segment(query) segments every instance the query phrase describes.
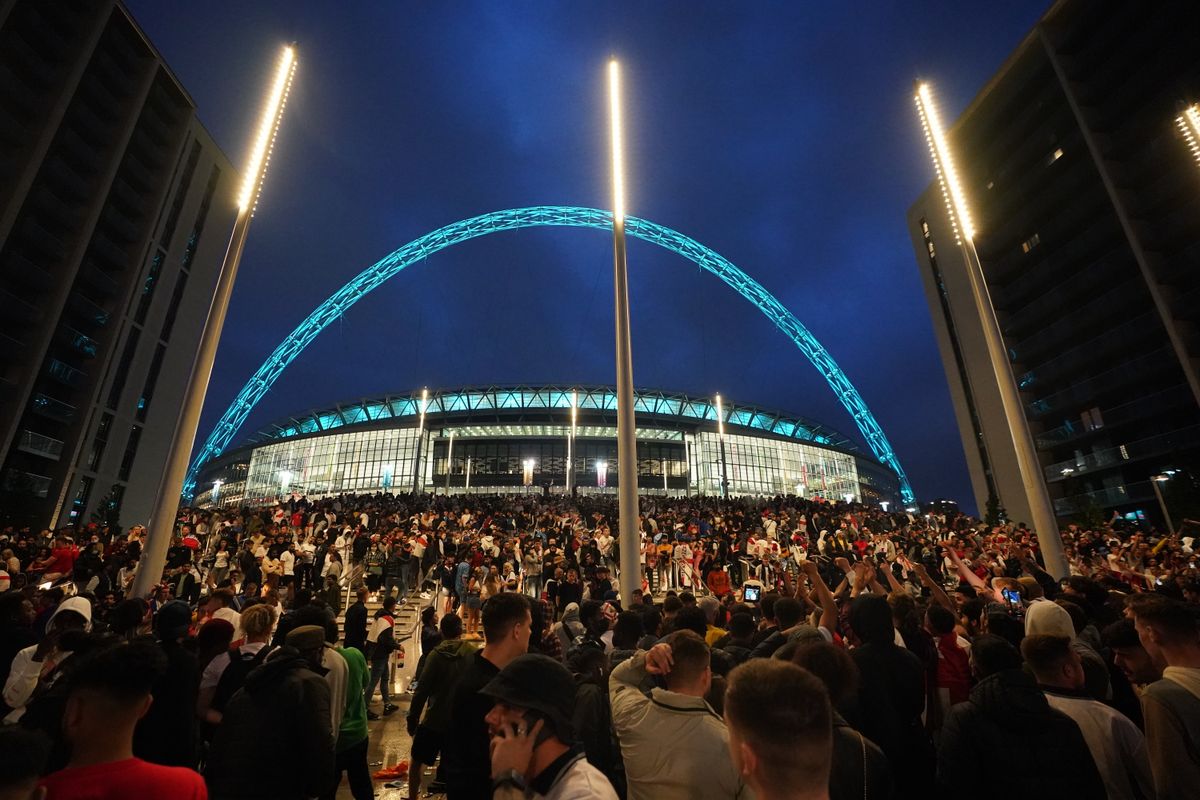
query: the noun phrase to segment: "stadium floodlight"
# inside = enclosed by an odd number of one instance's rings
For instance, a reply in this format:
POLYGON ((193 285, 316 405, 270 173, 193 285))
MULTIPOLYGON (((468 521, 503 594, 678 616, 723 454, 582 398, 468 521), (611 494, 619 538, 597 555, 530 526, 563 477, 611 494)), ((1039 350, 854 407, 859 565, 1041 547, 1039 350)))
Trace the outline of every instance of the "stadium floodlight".
POLYGON ((718 436, 719 456, 721 476, 721 494, 723 498, 727 498, 729 493, 729 485, 727 468, 724 421, 723 405, 719 392, 715 397, 715 401, 718 426, 718 436))
POLYGON ((169 544, 173 535, 181 495, 188 472, 188 460, 192 450, 251 219, 254 213, 297 64, 295 46, 289 45, 283 50, 267 97, 238 198, 238 209, 224 259, 209 307, 167 452, 167 464, 160 476, 149 520, 148 536, 131 591, 137 596, 147 596, 161 578, 169 544))
POLYGON ((1192 155, 1200 167, 1200 104, 1191 104, 1175 119, 1192 155))
POLYGON ((620 86, 620 64, 614 59, 609 62, 610 129, 613 201, 613 214, 615 223, 623 224, 625 216, 625 193, 623 143, 623 127, 620 86))
POLYGON ((937 175, 939 183, 949 214, 956 239, 961 244, 963 238, 971 242, 974 238, 975 232, 969 208, 946 136, 928 82, 919 82, 916 87, 915 100, 937 175))
POLYGON ((422 447, 424 436, 425 416, 428 405, 428 389, 423 387, 421 398, 416 444, 414 450, 413 479, 412 494, 417 494, 420 490, 422 474, 421 465, 422 447))
POLYGON ((973 311, 980 324, 987 353, 987 361, 1004 416, 1004 435, 1016 459, 1023 494, 1028 506, 1047 569, 1055 578, 1063 578, 1069 573, 1054 509, 1046 485, 1008 352, 974 241, 976 231, 950 146, 928 82, 916 82, 914 98, 946 207, 948 218, 962 257, 962 264, 974 307, 973 311))
POLYGON ((638 528, 639 512, 631 334, 626 249, 625 218, 625 189, 620 69, 618 62, 614 59, 609 62, 609 84, 613 211, 615 360, 616 366, 618 481, 618 507, 620 558, 619 586, 622 602, 628 603, 640 585, 640 534, 638 528))
POLYGON ((577 427, 578 391, 571 391, 571 422, 567 440, 567 457, 565 481, 565 487, 568 494, 573 493, 575 476, 573 444, 576 435, 577 427))
POLYGON ((290 89, 296 66, 295 48, 287 45, 283 50, 259 126, 238 198, 239 210, 248 210, 253 214, 260 194, 290 89))

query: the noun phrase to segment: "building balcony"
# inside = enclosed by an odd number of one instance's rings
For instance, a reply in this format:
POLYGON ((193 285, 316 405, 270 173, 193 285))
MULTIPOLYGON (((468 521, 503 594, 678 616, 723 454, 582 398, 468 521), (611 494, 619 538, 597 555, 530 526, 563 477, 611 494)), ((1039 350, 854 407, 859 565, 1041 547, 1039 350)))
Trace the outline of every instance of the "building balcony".
POLYGON ((1193 395, 1186 385, 1182 384, 1136 400, 1101 410, 1100 424, 1087 427, 1080 420, 1071 420, 1055 428, 1036 434, 1036 444, 1039 449, 1046 450, 1081 439, 1098 432, 1107 432, 1124 424, 1148 419, 1157 415, 1169 412, 1194 403, 1193 395))
POLYGON ((71 294, 67 307, 73 312, 76 319, 84 323, 88 327, 105 327, 110 319, 110 313, 80 292, 76 291, 71 294))
POLYGON ((46 374, 63 385, 74 388, 83 384, 87 378, 87 373, 56 359, 50 358, 47 363, 46 374))
POLYGON ((40 498, 47 498, 52 478, 9 467, 4 476, 3 486, 5 491, 16 494, 29 495, 40 498))
POLYGON ((96 340, 66 325, 61 325, 56 332, 57 341, 69 347, 75 352, 88 358, 92 358, 96 356, 98 349, 98 344, 96 340))
POLYGON ((121 291, 121 285, 104 270, 93 261, 89 259, 83 263, 79 273, 78 279, 85 288, 99 297, 112 297, 121 291))
POLYGON ((1053 500, 1056 514, 1061 517, 1082 513, 1095 509, 1111 508, 1129 503, 1140 502, 1153 499, 1154 495, 1150 481, 1147 480, 1053 500))
POLYGON ((1093 452, 1074 459, 1063 461, 1042 467, 1046 482, 1052 483, 1140 460, 1179 451, 1200 449, 1200 424, 1093 452))
POLYGON ((1026 414, 1031 418, 1041 418, 1047 414, 1062 410, 1065 406, 1075 406, 1082 404, 1100 405, 1100 398, 1126 386, 1132 382, 1150 380, 1173 368, 1178 370, 1178 361, 1170 347, 1163 347, 1099 373, 1052 394, 1037 399, 1026 406, 1026 414))
MULTIPOLYGON (((1135 318, 1076 345, 1047 361, 1037 364, 1035 368, 1016 377, 1021 390, 1030 390, 1046 381, 1061 383, 1063 378, 1068 377, 1099 361, 1111 362, 1115 358, 1120 358, 1123 351, 1141 350, 1145 340, 1152 338, 1161 338, 1164 334, 1158 314, 1151 312, 1135 318)), ((1019 358, 1027 350, 1023 347, 1017 349, 1015 353, 1019 358)))
POLYGON ((35 323, 43 316, 42 311, 22 298, 0 287, 0 307, 5 311, 0 317, 0 321, 6 320, 13 324, 26 325, 35 323))
POLYGON ((26 429, 21 431, 17 443, 17 449, 21 451, 56 461, 60 460, 64 446, 64 442, 26 429))
POLYGON ((71 405, 55 399, 41 392, 33 394, 30 404, 30 410, 37 415, 63 423, 70 423, 74 419, 77 409, 71 405))
POLYGON ((57 282, 55 276, 48 270, 28 258, 13 248, 5 258, 5 272, 14 285, 22 286, 32 289, 38 293, 43 292, 53 287, 57 282))

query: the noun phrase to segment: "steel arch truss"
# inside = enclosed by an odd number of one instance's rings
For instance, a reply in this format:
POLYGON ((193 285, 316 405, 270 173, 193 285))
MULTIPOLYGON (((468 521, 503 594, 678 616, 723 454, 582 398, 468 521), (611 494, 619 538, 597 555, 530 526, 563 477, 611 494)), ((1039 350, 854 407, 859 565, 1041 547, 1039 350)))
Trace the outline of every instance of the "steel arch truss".
MULTIPOLYGON (((566 206, 537 206, 492 212, 450 224, 411 241, 357 275, 311 313, 273 352, 244 386, 218 422, 189 469, 183 493, 189 499, 193 494, 200 467, 223 452, 259 401, 287 367, 327 325, 337 319, 363 297, 408 266, 446 248, 484 235, 522 228, 546 226, 612 229, 612 213, 598 209, 566 206)), ((724 257, 691 238, 669 228, 635 217, 626 217, 626 234, 658 245, 683 256, 724 281, 768 317, 801 350, 827 381, 835 394, 853 418, 873 454, 896 473, 904 502, 911 502, 914 496, 906 475, 884 433, 853 384, 809 330, 766 289, 724 257)))

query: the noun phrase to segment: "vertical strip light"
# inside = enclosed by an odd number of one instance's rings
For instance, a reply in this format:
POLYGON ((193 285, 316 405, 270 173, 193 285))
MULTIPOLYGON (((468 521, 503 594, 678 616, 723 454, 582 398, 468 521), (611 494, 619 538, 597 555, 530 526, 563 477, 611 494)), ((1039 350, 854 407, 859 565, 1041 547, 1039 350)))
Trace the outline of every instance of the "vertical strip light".
POLYGON ((725 436, 724 419, 722 400, 719 392, 715 397, 715 401, 718 425, 719 437, 723 440, 725 436))
POLYGON ((622 120, 620 97, 620 71, 618 62, 614 59, 609 62, 610 127, 613 201, 613 214, 615 222, 623 225, 625 214, 625 198, 622 120))
MULTIPOLYGON (((135 596, 147 596, 162 578, 168 549, 176 522, 180 499, 186 480, 189 457, 192 450, 249 228, 261 189, 297 63, 295 47, 290 45, 283 48, 261 116, 238 198, 238 211, 191 365, 187 384, 179 406, 168 450, 167 461, 159 477, 157 490, 149 517, 149 537, 142 552, 132 591, 135 596)), ((188 354, 181 354, 180 358, 186 360, 188 354)))
POLYGON ((272 153, 280 122, 288 97, 296 66, 295 50, 294 46, 286 46, 283 51, 256 136, 238 200, 239 209, 244 212, 248 209, 252 216, 256 208, 272 153))
POLYGON ((965 193, 962 187, 929 84, 925 82, 918 82, 914 98, 934 164, 940 187, 949 213, 957 244, 974 239, 975 231, 965 193))
POLYGON ((1176 121, 1183 135, 1189 149, 1194 158, 1200 167, 1200 104, 1194 104, 1186 108, 1177 118, 1176 121))

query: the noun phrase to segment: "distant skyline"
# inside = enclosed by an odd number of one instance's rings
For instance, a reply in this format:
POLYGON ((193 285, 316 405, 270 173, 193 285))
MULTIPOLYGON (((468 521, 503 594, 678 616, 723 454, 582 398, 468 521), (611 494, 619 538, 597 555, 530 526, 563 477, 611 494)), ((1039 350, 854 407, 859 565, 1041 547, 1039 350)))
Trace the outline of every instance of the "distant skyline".
MULTIPOLYGON (((247 246, 198 437, 200 443, 248 377, 303 317, 364 267, 434 228, 487 211, 531 205, 609 206, 603 68, 611 55, 622 60, 626 84, 630 213, 679 230, 724 255, 775 294, 815 334, 858 388, 888 436, 920 499, 948 496, 974 511, 970 482, 905 223, 905 210, 934 177, 910 95, 914 78, 932 80, 947 121, 956 118, 1046 9, 1047 2, 818 5, 631 4, 623 3, 396 5, 217 1, 195 6, 128 0, 129 8, 197 103, 199 117, 235 164, 243 164, 265 87, 281 44, 296 41, 299 61, 295 84, 247 246)), ((390 391, 489 383, 613 383, 611 239, 597 230, 534 229, 491 236, 446 250, 396 276, 310 345, 253 412, 241 434, 291 412, 390 391)), ((862 443, 856 427, 813 366, 761 314, 715 278, 659 248, 629 243, 635 385, 729 398, 812 417, 862 443)))

